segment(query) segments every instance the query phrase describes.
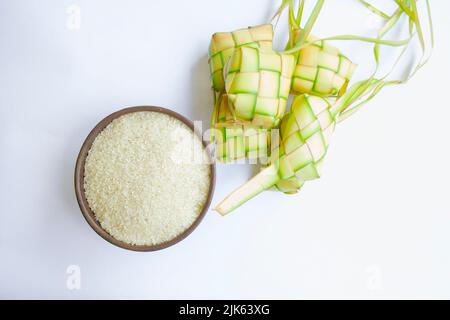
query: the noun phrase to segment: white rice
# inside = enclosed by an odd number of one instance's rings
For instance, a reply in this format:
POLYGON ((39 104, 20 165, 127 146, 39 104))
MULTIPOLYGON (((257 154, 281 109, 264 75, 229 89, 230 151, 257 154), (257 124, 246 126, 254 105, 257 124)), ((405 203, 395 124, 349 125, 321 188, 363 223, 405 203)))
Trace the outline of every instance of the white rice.
POLYGON ((103 228, 115 238, 130 244, 139 245, 154 245, 169 241, 188 229, 200 214, 205 204, 210 186, 210 167, 207 161, 208 157, 200 139, 184 123, 177 119, 162 113, 145 111, 126 114, 114 120, 98 135, 93 143, 86 160, 84 182, 85 194, 90 207, 103 228))

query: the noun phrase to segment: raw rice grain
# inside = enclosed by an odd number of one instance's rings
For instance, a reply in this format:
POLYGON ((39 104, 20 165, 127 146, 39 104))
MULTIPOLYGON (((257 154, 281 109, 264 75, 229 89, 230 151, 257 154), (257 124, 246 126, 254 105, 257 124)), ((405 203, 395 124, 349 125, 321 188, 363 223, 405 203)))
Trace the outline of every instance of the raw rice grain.
POLYGON ((115 238, 130 244, 139 245, 154 245, 163 243, 171 240, 189 228, 200 214, 206 202, 210 185, 210 167, 207 161, 208 157, 200 139, 191 129, 178 119, 159 112, 144 111, 126 114, 112 121, 95 139, 86 159, 84 182, 85 194, 90 207, 103 228, 115 238))

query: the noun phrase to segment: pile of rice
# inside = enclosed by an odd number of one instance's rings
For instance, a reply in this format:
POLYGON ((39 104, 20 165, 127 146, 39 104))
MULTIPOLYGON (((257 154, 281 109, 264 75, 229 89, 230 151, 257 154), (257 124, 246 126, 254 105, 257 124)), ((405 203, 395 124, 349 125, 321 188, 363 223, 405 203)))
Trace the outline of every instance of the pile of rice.
POLYGON ((208 163, 208 156, 199 137, 180 120, 159 112, 142 111, 126 114, 114 120, 98 135, 93 143, 86 160, 84 182, 85 194, 90 207, 103 228, 115 238, 133 245, 155 245, 169 241, 188 229, 200 214, 206 202, 210 185, 210 167, 208 163))

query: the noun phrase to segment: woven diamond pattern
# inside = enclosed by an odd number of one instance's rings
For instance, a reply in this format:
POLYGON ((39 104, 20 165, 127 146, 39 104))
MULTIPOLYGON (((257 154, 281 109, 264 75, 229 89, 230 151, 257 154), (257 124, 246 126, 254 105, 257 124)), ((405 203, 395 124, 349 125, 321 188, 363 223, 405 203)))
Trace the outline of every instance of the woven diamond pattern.
POLYGON ((264 52, 256 48, 243 46, 235 50, 224 71, 226 75, 225 83, 225 87, 228 97, 230 106, 233 110, 235 117, 241 120, 250 122, 254 125, 262 126, 268 128, 272 128, 278 125, 285 111, 295 62, 293 56, 274 52, 264 52))
POLYGON ((277 162, 279 175, 282 180, 277 185, 281 190, 291 193, 302 186, 304 181, 316 179, 320 177, 324 159, 336 124, 336 114, 331 111, 331 105, 327 99, 319 97, 307 95, 300 95, 294 99, 290 113, 285 116, 281 124, 281 137, 280 156, 277 162), (299 179, 297 188, 293 179, 299 179))
MULTIPOLYGON (((353 63, 336 48, 330 45, 325 41, 320 41, 311 44, 300 50, 296 55, 296 66, 294 71, 291 89, 293 94, 299 94, 304 93, 321 96, 332 96, 342 94, 356 67, 353 63)), ((309 41, 313 41, 317 39, 310 36, 309 41)))
POLYGON ((264 51, 272 51, 273 28, 271 24, 267 24, 265 25, 255 26, 231 32, 223 32, 215 33, 212 37, 209 50, 209 56, 210 74, 213 90, 217 92, 222 92, 225 90, 225 86, 223 74, 223 68, 233 53, 235 49, 244 45, 259 48, 264 51))
POLYGON ((214 132, 214 139, 216 143, 216 157, 219 161, 228 162, 245 158, 251 160, 267 159, 268 155, 270 143, 270 130, 262 127, 236 122, 228 106, 228 97, 223 94, 217 112, 217 121, 214 132))

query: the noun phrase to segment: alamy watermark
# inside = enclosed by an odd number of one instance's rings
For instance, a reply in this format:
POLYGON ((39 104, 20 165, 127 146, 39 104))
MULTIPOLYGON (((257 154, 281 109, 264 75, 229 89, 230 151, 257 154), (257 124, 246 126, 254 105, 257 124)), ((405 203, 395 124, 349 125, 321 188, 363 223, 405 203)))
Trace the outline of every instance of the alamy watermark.
POLYGON ((69 290, 81 290, 81 270, 80 266, 76 265, 69 265, 66 270, 66 288, 69 290))
POLYGON ((200 144, 194 142, 190 136, 186 136, 185 131, 181 129, 173 131, 170 138, 174 145, 171 157, 172 161, 176 164, 195 164, 210 163, 217 159, 222 162, 242 164, 257 164, 266 165, 270 163, 272 159, 277 159, 280 151, 279 145, 280 139, 280 133, 278 128, 268 129, 261 126, 237 124, 226 126, 218 126, 203 131, 203 121, 194 121, 194 133, 204 141, 206 145, 206 150, 211 156, 206 157, 200 144))
POLYGON ((382 276, 382 271, 379 265, 371 265, 366 268, 366 277, 367 275, 366 282, 366 286, 369 291, 379 291, 383 289, 382 276))
POLYGON ((81 27, 81 9, 79 5, 73 4, 69 6, 68 6, 66 10, 67 17, 66 20, 66 26, 69 30, 76 31, 80 29, 81 27))

